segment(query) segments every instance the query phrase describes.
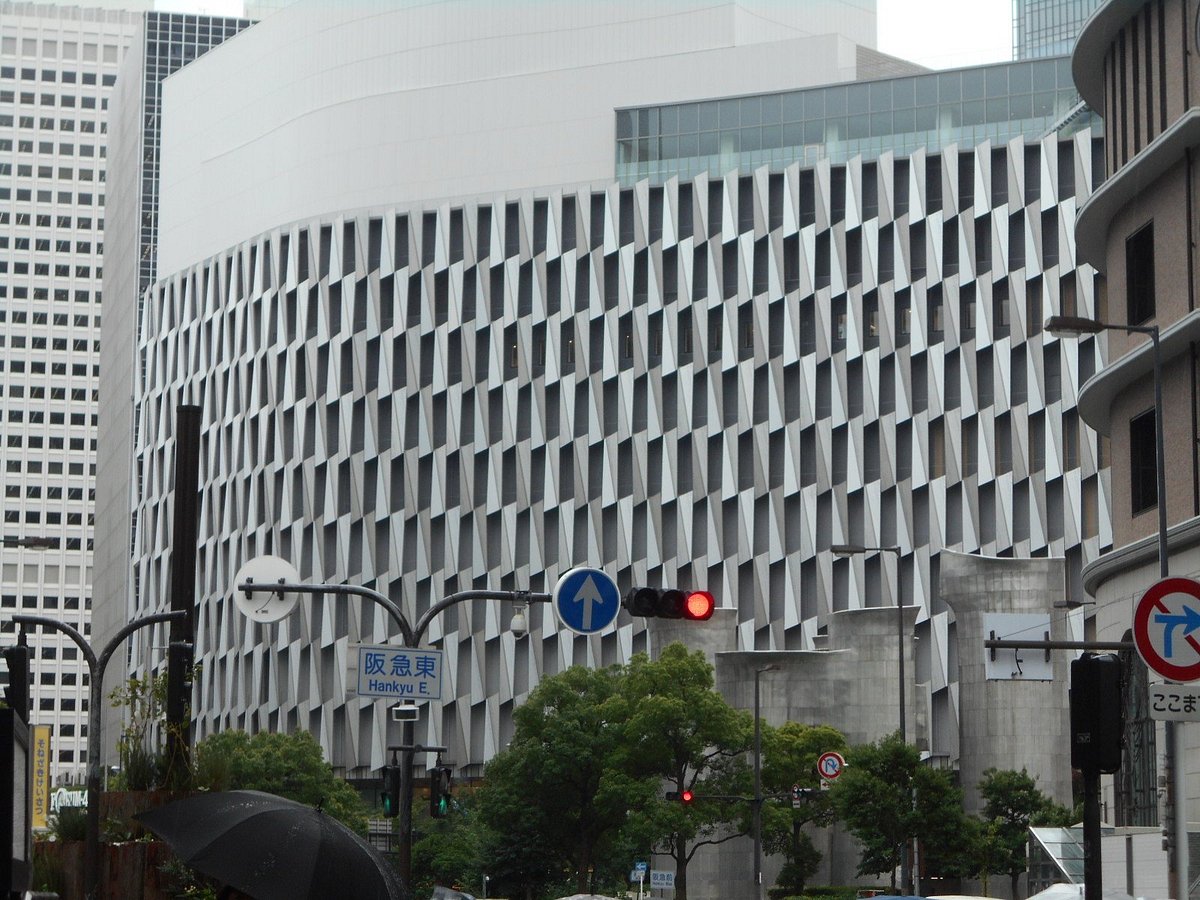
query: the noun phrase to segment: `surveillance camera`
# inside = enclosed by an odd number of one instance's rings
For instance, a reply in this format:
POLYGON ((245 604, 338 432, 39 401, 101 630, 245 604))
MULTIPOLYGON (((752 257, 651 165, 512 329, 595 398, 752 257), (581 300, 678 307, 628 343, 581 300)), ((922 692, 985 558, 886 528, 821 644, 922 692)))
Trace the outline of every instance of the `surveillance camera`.
POLYGON ((392 720, 395 722, 412 722, 417 720, 419 716, 419 708, 414 704, 401 703, 391 708, 392 720))
POLYGON ((510 623, 509 629, 515 638, 519 640, 526 636, 529 630, 525 611, 522 607, 513 616, 510 623))

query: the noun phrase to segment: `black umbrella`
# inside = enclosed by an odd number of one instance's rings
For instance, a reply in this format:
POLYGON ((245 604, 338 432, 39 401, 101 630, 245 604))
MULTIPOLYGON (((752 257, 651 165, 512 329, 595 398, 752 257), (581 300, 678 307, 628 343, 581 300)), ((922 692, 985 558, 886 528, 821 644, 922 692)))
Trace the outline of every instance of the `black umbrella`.
POLYGON ((400 879, 384 856, 336 819, 317 809, 271 794, 255 791, 231 791, 200 794, 139 814, 135 818, 170 845, 178 857, 192 867, 259 900, 348 897, 358 900, 399 900, 406 896, 400 879))

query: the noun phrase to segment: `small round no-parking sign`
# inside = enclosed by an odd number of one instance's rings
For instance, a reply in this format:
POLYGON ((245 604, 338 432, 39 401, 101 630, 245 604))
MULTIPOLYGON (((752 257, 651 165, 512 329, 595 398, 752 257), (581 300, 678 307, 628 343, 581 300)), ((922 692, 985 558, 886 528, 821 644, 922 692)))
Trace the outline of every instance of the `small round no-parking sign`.
POLYGON ((833 751, 823 753, 818 759, 817 764, 818 773, 822 779, 832 781, 839 777, 845 767, 845 761, 841 754, 833 751))

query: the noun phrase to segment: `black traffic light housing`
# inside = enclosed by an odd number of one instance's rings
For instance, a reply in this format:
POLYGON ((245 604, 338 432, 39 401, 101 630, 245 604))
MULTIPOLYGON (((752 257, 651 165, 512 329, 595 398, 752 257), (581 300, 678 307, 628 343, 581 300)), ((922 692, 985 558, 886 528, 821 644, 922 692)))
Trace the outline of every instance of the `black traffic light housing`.
POLYGON ((430 815, 434 818, 443 818, 449 813, 452 799, 451 793, 452 771, 450 766, 438 764, 429 773, 430 795, 430 815))
POLYGON ((8 705, 24 723, 28 723, 29 715, 30 651, 22 631, 17 645, 3 649, 3 653, 8 669, 8 683, 5 694, 5 699, 8 705))
POLYGON ((715 610, 715 599, 711 593, 704 591, 690 591, 673 588, 664 589, 648 587, 634 587, 626 595, 622 604, 630 614, 638 616, 678 619, 682 618, 694 621, 703 621, 711 618, 715 610))
POLYGON ((680 802, 686 805, 691 804, 695 798, 692 790, 686 789, 682 791, 669 791, 665 793, 664 798, 669 801, 680 802))
POLYGON ((394 818, 399 815, 401 799, 401 767, 393 764, 383 766, 383 789, 382 800, 383 814, 385 818, 394 818))
POLYGON ((1115 654, 1085 654, 1071 663, 1070 713, 1072 767, 1087 775, 1115 773, 1120 769, 1124 728, 1124 718, 1121 661, 1115 654))

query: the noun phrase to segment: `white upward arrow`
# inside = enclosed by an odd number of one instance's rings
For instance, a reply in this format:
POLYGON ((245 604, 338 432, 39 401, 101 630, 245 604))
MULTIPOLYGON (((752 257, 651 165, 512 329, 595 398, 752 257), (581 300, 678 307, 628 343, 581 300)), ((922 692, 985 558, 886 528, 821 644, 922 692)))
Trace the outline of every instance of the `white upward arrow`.
POLYGON ((593 576, 589 574, 574 598, 574 602, 583 604, 582 613, 582 629, 589 632, 592 627, 592 616, 594 604, 601 603, 604 597, 594 582, 593 576))

